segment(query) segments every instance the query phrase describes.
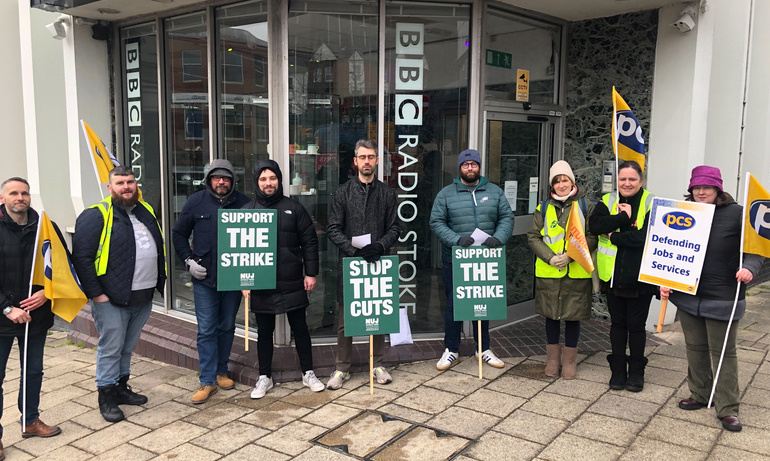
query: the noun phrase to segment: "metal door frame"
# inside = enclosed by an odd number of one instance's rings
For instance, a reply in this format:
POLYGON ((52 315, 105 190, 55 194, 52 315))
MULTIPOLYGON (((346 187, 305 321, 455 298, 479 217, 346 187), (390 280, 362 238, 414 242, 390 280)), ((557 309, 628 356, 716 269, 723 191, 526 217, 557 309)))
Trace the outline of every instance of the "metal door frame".
MULTIPOLYGON (((540 145, 538 175, 538 192, 537 201, 539 202, 547 196, 549 189, 548 179, 550 166, 556 161, 563 158, 563 129, 564 122, 561 111, 556 109, 522 110, 518 103, 514 108, 511 103, 503 104, 488 104, 483 111, 481 137, 482 159, 486 160, 483 174, 488 176, 489 160, 488 144, 489 140, 489 121, 501 121, 540 124, 541 141, 540 145)), ((534 298, 530 300, 508 306, 508 320, 490 322, 490 327, 499 328, 536 316, 534 298), (512 317, 511 312, 517 313, 512 317)), ((532 222, 532 214, 516 216, 513 235, 526 234, 532 222)))

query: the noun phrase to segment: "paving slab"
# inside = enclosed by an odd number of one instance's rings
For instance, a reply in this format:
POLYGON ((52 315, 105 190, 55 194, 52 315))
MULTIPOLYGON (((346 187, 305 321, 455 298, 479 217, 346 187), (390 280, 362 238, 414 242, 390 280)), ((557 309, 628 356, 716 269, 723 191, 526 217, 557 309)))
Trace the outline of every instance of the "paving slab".
POLYGON ((184 418, 184 421, 204 427, 212 430, 226 425, 231 422, 236 420, 247 414, 251 413, 252 410, 227 402, 224 402, 205 408, 190 415, 184 418))
POLYGON ((468 394, 486 385, 489 381, 484 379, 480 379, 476 376, 465 374, 449 370, 444 372, 436 377, 425 382, 424 385, 438 389, 459 394, 468 394))
POLYGON ((705 460, 707 457, 707 453, 702 451, 690 449, 682 446, 668 443, 657 440, 639 436, 623 455, 619 459, 623 461, 643 461, 668 459, 680 461, 694 461, 705 460))
POLYGON ((576 461, 580 460, 593 461, 609 461, 618 459, 625 450, 618 446, 581 437, 568 433, 564 433, 558 437, 553 441, 540 453, 539 457, 550 460, 559 461, 576 461))
POLYGON ((349 461, 359 459, 352 456, 344 454, 334 450, 318 446, 314 446, 308 450, 293 458, 294 461, 349 461))
POLYGON ((255 425, 272 431, 284 426, 295 420, 299 419, 312 411, 307 408, 279 401, 264 407, 258 411, 251 412, 240 419, 241 422, 255 425))
POLYGON ((259 460, 282 461, 290 459, 290 456, 256 445, 250 444, 233 453, 220 459, 224 461, 250 461, 259 460))
POLYGON ((531 379, 510 374, 506 374, 496 379, 485 387, 486 389, 517 396, 526 399, 533 397, 550 384, 541 380, 531 379))
POLYGON ((157 429, 173 422, 179 420, 199 411, 197 408, 174 401, 169 401, 155 407, 147 409, 129 418, 132 422, 151 429, 157 429))
POLYGON ((485 434, 475 443, 462 452, 468 456, 466 459, 474 459, 484 461, 495 461, 500 460, 521 461, 530 460, 543 450, 544 445, 536 443, 520 438, 494 431, 490 431, 485 434))
POLYGON ((363 411, 359 409, 350 407, 331 402, 302 417, 302 421, 324 427, 329 428, 333 428, 350 419, 356 416, 363 411))
POLYGON ((397 419, 384 418, 380 413, 366 412, 319 438, 317 442, 328 447, 343 447, 344 451, 355 456, 366 457, 383 445, 411 427, 410 423, 397 419))
POLYGON ((326 428, 301 421, 293 421, 293 422, 256 440, 254 443, 263 446, 272 450, 295 456, 310 448, 312 439, 325 432, 326 428))
POLYGON ((191 440, 189 442, 204 449, 224 455, 232 453, 262 437, 270 433, 268 430, 238 421, 234 421, 225 425, 206 432, 198 437, 191 440))
POLYGON ((157 456, 153 453, 129 444, 124 444, 101 454, 91 459, 98 461, 104 461, 127 460, 136 461, 148 460, 157 456))
POLYGON ((152 431, 142 436, 135 439, 131 443, 145 450, 160 454, 168 451, 178 446, 188 442, 206 433, 206 428, 182 421, 177 421, 152 431))
POLYGON ((424 423, 433 417, 434 415, 403 406, 392 403, 379 407, 378 411, 398 418, 417 423, 424 423))
POLYGON ((525 403, 526 399, 483 388, 474 392, 456 403, 457 406, 463 407, 502 418, 508 415, 513 411, 525 403))
POLYGON ((430 414, 437 414, 445 410, 456 402, 462 399, 462 395, 437 389, 431 387, 421 386, 395 399, 393 403, 415 409, 430 414))
POLYGON ((670 443, 701 451, 709 451, 713 446, 721 433, 721 429, 711 428, 698 424, 671 418, 664 416, 654 416, 641 433, 643 437, 659 440, 670 443))
POLYGON ((176 461, 180 460, 189 461, 213 461, 220 458, 220 454, 202 448, 188 443, 185 443, 157 456, 152 460, 172 460, 176 461))
POLYGON ((529 412, 521 409, 515 411, 513 414, 504 419, 494 427, 494 430, 526 440, 541 444, 547 444, 555 438, 568 427, 569 423, 564 420, 529 412))
MULTIPOLYGON (((149 429, 138 425, 128 421, 123 421, 109 425, 101 430, 97 431, 73 441, 71 445, 84 451, 97 455, 129 442, 149 432, 149 429)), ((64 428, 62 435, 65 435, 64 428)))
POLYGON ((632 443, 644 426, 643 424, 627 420, 615 418, 603 415, 591 413, 585 413, 570 425, 566 431, 571 434, 582 437, 623 447, 627 447, 632 443))
POLYGON ((442 435, 431 429, 418 426, 371 457, 372 461, 440 461, 448 459, 468 445, 471 441, 452 435, 442 435))
POLYGON ((717 442, 720 445, 743 450, 749 451, 753 453, 767 457, 770 457, 770 438, 767 431, 749 426, 744 426, 741 432, 735 433, 736 432, 723 431, 717 442))
POLYGON ((426 422, 425 425, 445 432, 458 435, 472 439, 477 439, 493 426, 497 424, 501 418, 462 407, 453 406, 426 422))
MULTIPOLYGON (((622 419, 643 423, 647 423, 651 418, 659 409, 659 405, 649 402, 642 401, 627 397, 623 395, 617 395, 613 393, 609 393, 602 396, 591 405, 588 410, 591 412, 622 419)), ((622 391, 624 394, 628 391, 622 391)))
POLYGON ((556 418, 567 420, 571 420, 575 419, 586 410, 592 401, 571 397, 567 397, 560 395, 551 393, 546 390, 530 399, 525 404, 521 406, 522 410, 556 418))

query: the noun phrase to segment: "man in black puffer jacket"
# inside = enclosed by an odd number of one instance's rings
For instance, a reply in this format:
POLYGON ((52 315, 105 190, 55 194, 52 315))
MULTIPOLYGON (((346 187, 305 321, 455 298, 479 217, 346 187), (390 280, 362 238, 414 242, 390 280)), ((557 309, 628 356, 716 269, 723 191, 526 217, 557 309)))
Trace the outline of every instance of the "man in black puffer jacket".
POLYGON ((218 210, 223 209, 239 209, 250 200, 235 189, 236 178, 234 168, 228 160, 217 159, 212 162, 204 180, 206 188, 191 195, 186 202, 172 231, 172 239, 176 253, 185 264, 192 277, 194 302, 197 325, 197 348, 200 367, 199 388, 192 396, 192 404, 203 404, 219 388, 232 389, 235 383, 228 375, 228 363, 234 337, 236 316, 241 302, 241 291, 217 291, 217 246, 218 210))
POLYGON ((111 196, 83 211, 77 219, 73 243, 73 263, 86 296, 92 300, 91 312, 99 336, 96 365, 96 379, 100 411, 105 420, 114 423, 125 418, 118 404, 141 405, 147 402, 147 397, 134 393, 128 385, 131 357, 140 337, 141 331, 151 313, 153 294, 156 289, 163 294, 166 277, 163 237, 152 207, 139 199, 136 179, 130 167, 119 166, 110 171, 108 190, 111 196))
MULTIPOLYGON (((250 306, 256 317, 258 332, 258 356, 260 377, 250 397, 255 399, 262 398, 273 385, 271 370, 273 351, 273 336, 276 314, 286 314, 295 340, 295 345, 303 375, 303 385, 316 392, 324 390, 324 385, 316 378, 313 367, 311 340, 306 321, 306 309, 309 304, 307 292, 314 289, 319 271, 318 239, 311 217, 301 204, 283 195, 282 172, 274 160, 262 160, 254 166, 255 199, 243 207, 247 209, 277 209, 277 222, 276 289, 252 290, 250 294, 252 300, 250 306)), ((244 295, 249 296, 249 291, 244 291, 244 295)))
MULTIPOLYGON (((7 361, 12 349, 14 338, 18 339, 18 347, 23 351, 26 325, 29 324, 26 380, 27 391, 26 410, 22 406, 21 385, 19 391, 19 410, 27 415, 23 425, 23 437, 39 436, 48 437, 59 434, 62 430, 56 426, 48 426, 38 418, 38 408, 43 375, 43 356, 47 332, 53 324, 53 315, 51 311, 51 302, 44 296, 43 287, 35 285, 30 288, 33 259, 39 214, 30 207, 31 201, 28 181, 15 177, 7 180, 0 187, 0 269, 0 307, 4 315, 0 317, 0 383, 4 381, 7 361)), ((0 416, 2 416, 2 391, 0 387, 0 416)), ((2 445, 0 441, 0 460, 3 456, 2 445)), ((61 236, 59 230, 54 224, 56 232, 61 236)), ((2 426, 0 426, 0 439, 2 436, 2 426)))
MULTIPOLYGON (((332 198, 328 220, 327 233, 330 239, 339 249, 338 280, 338 307, 343 301, 342 261, 344 257, 362 257, 368 262, 375 262, 383 255, 387 255, 400 234, 400 228, 397 222, 397 204, 395 191, 377 179, 378 152, 376 144, 370 140, 360 140, 356 143, 354 162, 358 172, 356 177, 347 181, 336 190, 332 198), (371 243, 361 248, 357 248, 352 245, 352 237, 369 235, 371 243)), ((349 379, 352 356, 352 337, 346 337, 344 333, 344 320, 343 309, 339 307, 336 367, 326 387, 332 390, 339 389, 344 381, 349 379)), ((380 384, 388 384, 393 380, 382 364, 384 349, 384 335, 375 335, 373 340, 374 370, 375 377, 380 384)))

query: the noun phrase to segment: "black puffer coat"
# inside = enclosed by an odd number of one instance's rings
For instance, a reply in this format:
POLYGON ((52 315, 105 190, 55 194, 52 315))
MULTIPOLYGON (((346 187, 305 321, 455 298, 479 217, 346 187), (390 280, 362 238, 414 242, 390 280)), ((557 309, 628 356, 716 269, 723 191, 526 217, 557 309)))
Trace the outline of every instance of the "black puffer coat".
POLYGON ((257 163, 253 170, 254 184, 258 185, 258 178, 265 169, 273 171, 278 178, 278 188, 274 194, 267 196, 257 187, 254 199, 242 207, 246 209, 277 209, 277 225, 278 231, 276 265, 276 290, 251 290, 251 312, 266 314, 281 314, 298 309, 305 308, 309 305, 307 294, 304 288, 304 276, 316 277, 319 271, 318 239, 311 217, 303 206, 294 200, 283 195, 282 182, 282 174, 277 163, 272 160, 264 160, 257 163))
MULTIPOLYGON (((113 224, 110 242, 110 250, 106 273, 100 276, 96 275, 95 260, 104 223, 103 214, 97 208, 88 208, 78 216, 73 241, 72 261, 86 296, 91 299, 105 293, 109 298, 111 303, 117 306, 128 306, 131 299, 133 277, 136 258, 136 245, 132 223, 125 209, 119 206, 113 206, 113 224)), ((137 219, 145 225, 153 237, 156 245, 158 273, 156 288, 163 296, 166 276, 163 238, 155 218, 142 204, 138 204, 132 209, 137 219)))
MULTIPOLYGON (((32 209, 28 209, 28 221, 26 226, 19 226, 6 212, 5 205, 0 205, 0 310, 10 306, 19 307, 19 303, 29 297, 30 279, 35 241, 39 215, 32 209)), ((53 324, 53 315, 51 311, 51 304, 50 300, 31 312, 30 334, 41 333, 49 329, 53 324)), ((13 336, 24 335, 25 327, 24 323, 17 324, 0 314, 0 336, 13 336)), ((34 293, 44 288, 36 285, 31 288, 34 293)), ((54 223, 57 234, 61 235, 59 230, 54 223)))

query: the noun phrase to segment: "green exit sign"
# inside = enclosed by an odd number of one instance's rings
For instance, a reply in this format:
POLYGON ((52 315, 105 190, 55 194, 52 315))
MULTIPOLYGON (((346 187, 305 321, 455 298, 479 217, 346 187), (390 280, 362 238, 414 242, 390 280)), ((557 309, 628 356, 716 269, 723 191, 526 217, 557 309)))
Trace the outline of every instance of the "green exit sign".
POLYGON ((488 49, 486 51, 486 65, 504 68, 511 69, 512 58, 512 54, 488 49))

